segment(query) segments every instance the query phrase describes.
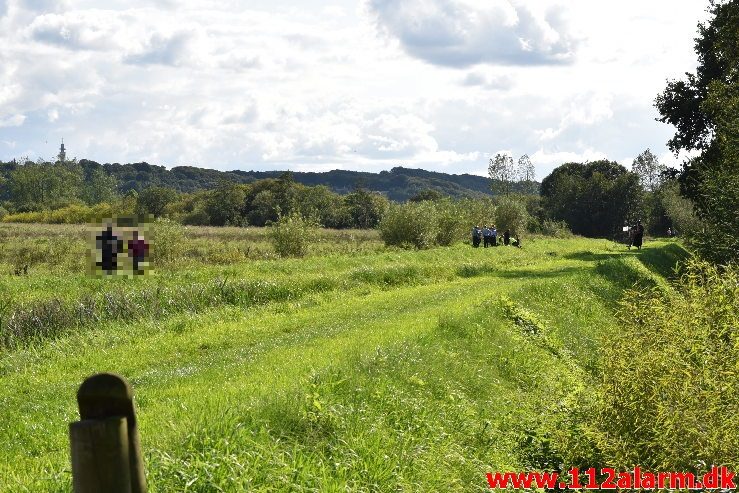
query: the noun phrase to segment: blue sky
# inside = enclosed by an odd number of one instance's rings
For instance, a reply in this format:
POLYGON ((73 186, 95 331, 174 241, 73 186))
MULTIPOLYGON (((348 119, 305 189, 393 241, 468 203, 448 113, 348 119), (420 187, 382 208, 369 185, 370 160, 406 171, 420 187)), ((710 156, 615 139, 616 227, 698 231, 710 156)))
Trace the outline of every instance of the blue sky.
POLYGON ((489 157, 499 152, 530 155, 540 179, 562 162, 609 158, 627 165, 648 146, 668 165, 680 162, 664 146, 674 129, 657 121, 652 101, 667 81, 695 68, 693 44, 697 21, 705 19, 706 1, 479 0, 171 1, 0 0, 0 159, 52 157, 63 137, 70 156, 105 162, 147 162, 164 166, 190 165, 220 169, 364 170, 378 171, 400 165, 454 173, 485 173, 489 157))

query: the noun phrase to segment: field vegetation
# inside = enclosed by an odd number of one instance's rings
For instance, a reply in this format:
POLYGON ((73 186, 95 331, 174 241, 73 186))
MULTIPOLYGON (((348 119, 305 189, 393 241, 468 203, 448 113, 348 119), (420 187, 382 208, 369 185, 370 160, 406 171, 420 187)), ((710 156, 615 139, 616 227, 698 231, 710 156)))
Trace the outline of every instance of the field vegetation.
MULTIPOLYGON (((124 374, 134 386, 151 491, 485 491, 485 472, 526 468, 550 470, 566 465, 623 465, 635 455, 617 455, 609 445, 631 442, 627 429, 604 424, 606 404, 614 409, 632 409, 611 394, 598 392, 605 381, 615 385, 625 374, 616 371, 625 351, 603 356, 606 349, 634 334, 622 304, 624 289, 639 287, 652 300, 684 296, 673 285, 676 263, 688 253, 673 241, 653 241, 639 253, 604 239, 530 237, 523 249, 506 247, 472 249, 466 243, 425 250, 386 248, 375 231, 319 231, 304 258, 279 258, 264 228, 188 228, 175 237, 176 249, 146 278, 88 278, 75 258, 85 252, 85 231, 75 226, 3 225, 0 391, 0 477, 8 491, 68 491, 70 484, 67 423, 77 419, 74 390, 85 377, 104 370, 124 374), (14 276, 11 251, 45 249, 24 275, 14 276)), ((736 455, 716 440, 691 444, 693 456, 736 464, 736 455)), ((665 437, 652 432, 633 454, 646 459, 665 437)), ((737 405, 730 386, 713 387, 714 401, 737 405)), ((687 453, 667 449, 659 465, 687 453)), ((736 432, 735 422, 727 423, 721 433, 736 432)), ((701 296, 687 296, 685 303, 700 303, 701 296)))

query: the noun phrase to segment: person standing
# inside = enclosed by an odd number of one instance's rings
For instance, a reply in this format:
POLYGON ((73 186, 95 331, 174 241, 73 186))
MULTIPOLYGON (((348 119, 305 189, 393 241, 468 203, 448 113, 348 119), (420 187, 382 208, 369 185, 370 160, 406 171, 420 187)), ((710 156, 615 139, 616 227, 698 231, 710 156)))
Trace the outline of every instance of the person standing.
POLYGON ((481 230, 480 230, 479 226, 474 226, 472 230, 472 239, 473 247, 476 247, 475 248, 479 247, 482 234, 481 230))
POLYGON ((134 231, 131 238, 128 242, 128 255, 132 258, 133 272, 134 275, 140 275, 144 273, 143 268, 142 270, 141 265, 146 259, 149 246, 144 239, 138 236, 138 231, 134 231))
POLYGON ((123 250, 123 241, 117 237, 114 233, 111 225, 108 225, 101 234, 96 236, 96 246, 101 252, 101 261, 95 263, 104 273, 111 276, 117 269, 117 255, 123 250))
POLYGON ((644 227, 639 220, 637 223, 635 230, 633 242, 633 246, 637 247, 638 250, 640 250, 643 242, 644 227))
POLYGON ((491 242, 492 246, 498 246, 497 241, 497 230, 495 225, 493 224, 491 228, 491 242))
POLYGON ((486 225, 485 225, 482 232, 483 236, 484 248, 488 248, 490 244, 491 234, 491 229, 486 225))
POLYGON ((510 243, 510 231, 507 229, 506 229, 503 235, 503 241, 505 246, 508 246, 510 243))

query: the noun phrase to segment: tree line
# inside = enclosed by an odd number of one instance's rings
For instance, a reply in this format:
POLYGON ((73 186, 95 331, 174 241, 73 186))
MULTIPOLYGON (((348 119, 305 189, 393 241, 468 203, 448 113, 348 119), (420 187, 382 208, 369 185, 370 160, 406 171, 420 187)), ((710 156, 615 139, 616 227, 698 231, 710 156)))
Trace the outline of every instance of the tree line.
MULTIPOLYGON (((457 198, 487 197, 491 193, 487 178, 482 176, 465 174, 456 175, 398 166, 391 169, 377 173, 343 170, 335 170, 324 172, 293 172, 295 182, 309 186, 324 185, 334 192, 344 195, 351 192, 359 186, 368 190, 380 192, 390 200, 404 202, 426 190, 434 190, 442 194, 457 198)), ((118 193, 124 194, 132 190, 140 191, 152 187, 163 187, 186 193, 213 189, 223 182, 230 182, 238 184, 249 184, 264 179, 278 179, 282 171, 226 171, 188 166, 178 166, 168 169, 163 166, 152 165, 145 162, 124 164, 114 163, 101 164, 87 159, 81 159, 78 163, 87 179, 90 175, 103 173, 115 179, 118 193)), ((8 180, 15 169, 30 163, 27 158, 5 163, 0 162, 0 179, 8 180)), ((0 201, 11 200, 9 192, 0 188, 0 201)), ((41 159, 38 164, 45 164, 41 159)))
MULTIPOLYGON (((384 195, 358 186, 342 196, 323 185, 307 186, 296 181, 293 173, 284 172, 276 177, 244 183, 221 180, 209 189, 184 192, 162 186, 123 190, 115 175, 102 166, 86 161, 65 160, 53 163, 41 161, 6 166, 0 193, 3 200, 0 213, 8 221, 71 223, 85 222, 95 217, 128 214, 163 216, 187 225, 242 226, 247 225, 262 226, 275 222, 281 216, 296 213, 328 228, 375 228, 393 202, 384 195)), ((693 212, 678 200, 677 181, 648 149, 636 159, 631 172, 617 163, 605 160, 586 163, 568 163, 561 165, 539 183, 535 181, 534 168, 526 154, 516 161, 510 156, 499 154, 490 159, 488 187, 497 204, 504 197, 505 203, 518 202, 521 220, 512 221, 519 233, 524 231, 539 232, 550 228, 543 225, 564 222, 576 234, 598 237, 614 237, 625 223, 641 218, 652 232, 661 233, 679 221, 681 230, 686 223, 683 216, 694 222, 693 212), (687 211, 682 216, 674 212, 687 211)), ((492 199, 481 197, 454 198, 434 188, 427 188, 410 197, 406 207, 413 208, 413 203, 435 202, 434 210, 444 209, 447 216, 459 216, 461 210, 492 210, 487 204, 492 199)), ((494 217, 472 213, 464 215, 471 221, 492 222, 494 217)), ((461 232, 473 224, 458 224, 453 229, 461 232)))
POLYGON ((166 187, 152 186, 140 191, 133 189, 121 194, 116 178, 99 167, 86 168, 76 161, 50 163, 39 161, 16 166, 0 186, 6 198, 0 207, 0 218, 7 221, 28 222, 79 223, 102 217, 117 215, 145 215, 168 218, 187 225, 240 226, 264 226, 278 220, 279 216, 296 214, 313 219, 324 228, 375 228, 390 203, 382 194, 359 187, 344 195, 337 194, 324 185, 308 186, 296 182, 290 172, 282 173, 279 177, 260 180, 247 184, 220 181, 213 189, 184 193, 166 187))

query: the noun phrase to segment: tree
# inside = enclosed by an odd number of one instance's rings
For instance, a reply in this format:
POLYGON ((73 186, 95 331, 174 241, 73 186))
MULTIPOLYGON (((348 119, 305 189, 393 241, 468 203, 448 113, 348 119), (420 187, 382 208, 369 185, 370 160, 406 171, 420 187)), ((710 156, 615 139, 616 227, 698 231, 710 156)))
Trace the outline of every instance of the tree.
POLYGON ((333 192, 327 187, 322 185, 308 187, 302 186, 298 189, 298 210, 303 217, 310 218, 310 217, 317 218, 321 225, 328 228, 345 228, 351 225, 351 220, 349 212, 345 206, 343 197, 333 192))
POLYGON ((698 57, 698 65, 695 73, 686 73, 686 79, 669 81, 666 88, 655 100, 655 105, 661 115, 660 121, 676 126, 677 132, 668 142, 669 148, 676 153, 681 150, 706 150, 713 145, 713 132, 717 123, 715 117, 704 105, 709 98, 715 84, 724 85, 736 84, 739 74, 736 70, 739 59, 739 38, 735 35, 739 27, 739 2, 732 0, 727 1, 711 0, 709 10, 713 16, 707 23, 698 25, 699 34, 695 41, 695 50, 698 57))
POLYGON ((155 217, 159 217, 164 213, 166 205, 176 200, 178 195, 176 191, 168 188, 160 187, 151 187, 144 190, 138 195, 136 211, 139 215, 150 214, 155 217))
POLYGON ((446 196, 437 190, 433 189, 426 189, 417 193, 408 200, 413 202, 430 201, 437 201, 441 200, 446 196))
POLYGON ((528 155, 524 154, 518 159, 516 173, 517 181, 523 185, 521 191, 525 194, 533 194, 537 192, 537 187, 535 181, 535 168, 528 155))
POLYGON ((115 177, 106 173, 102 167, 98 167, 93 169, 86 178, 82 190, 82 198, 87 204, 92 205, 104 202, 111 203, 117 198, 117 181, 115 177))
POLYGON ((657 96, 655 104, 661 115, 661 121, 674 125, 677 131, 668 144, 675 153, 681 150, 699 150, 700 154, 685 162, 679 179, 682 193, 694 202, 697 214, 704 223, 705 232, 694 236, 693 242, 704 256, 718 262, 739 261, 739 128, 739 39, 739 0, 718 1, 712 0, 709 9, 712 17, 705 23, 699 25, 699 34, 695 41, 695 50, 698 57, 698 65, 695 73, 686 73, 686 80, 670 81, 662 94, 657 96))
POLYGON ((268 223, 277 221, 280 212, 280 208, 273 192, 268 189, 263 189, 254 196, 249 204, 249 209, 247 215, 249 224, 257 226, 264 226, 268 223))
POLYGON ((513 158, 505 154, 499 153, 493 158, 489 159, 488 174, 491 180, 491 189, 494 194, 500 194, 507 195, 512 192, 512 183, 515 179, 516 175, 513 158))
POLYGON ((676 229, 680 235, 694 235, 700 233, 701 226, 700 222, 695 213, 693 202, 681 195, 679 191, 679 184, 674 180, 665 183, 661 189, 659 194, 661 205, 670 223, 669 227, 676 229))
POLYGON ((584 163, 566 163, 553 170, 551 174, 542 180, 541 193, 544 209, 552 220, 566 222, 574 233, 594 237, 611 237, 621 228, 625 221, 634 221, 640 209, 642 189, 637 175, 628 171, 618 163, 605 160, 584 163))
POLYGON ((637 174, 644 189, 651 192, 656 191, 661 184, 667 167, 661 164, 656 156, 648 148, 634 159, 632 166, 632 171, 637 174))
POLYGON ((243 211, 244 211, 246 193, 243 186, 228 182, 222 182, 219 187, 209 193, 205 201, 204 211, 210 219, 210 224, 219 226, 232 225, 242 225, 244 221, 243 211))
POLYGON ((366 229, 367 228, 373 228, 377 226, 388 208, 388 201, 385 197, 378 193, 368 191, 362 188, 358 188, 353 192, 345 196, 344 201, 348 209, 352 222, 353 227, 366 229))
POLYGON ((19 211, 27 211, 58 208, 67 205, 79 198, 82 181, 82 171, 76 163, 72 161, 61 164, 52 164, 39 159, 36 163, 29 161, 17 167, 10 174, 10 181, 9 185, 11 198, 19 211))

